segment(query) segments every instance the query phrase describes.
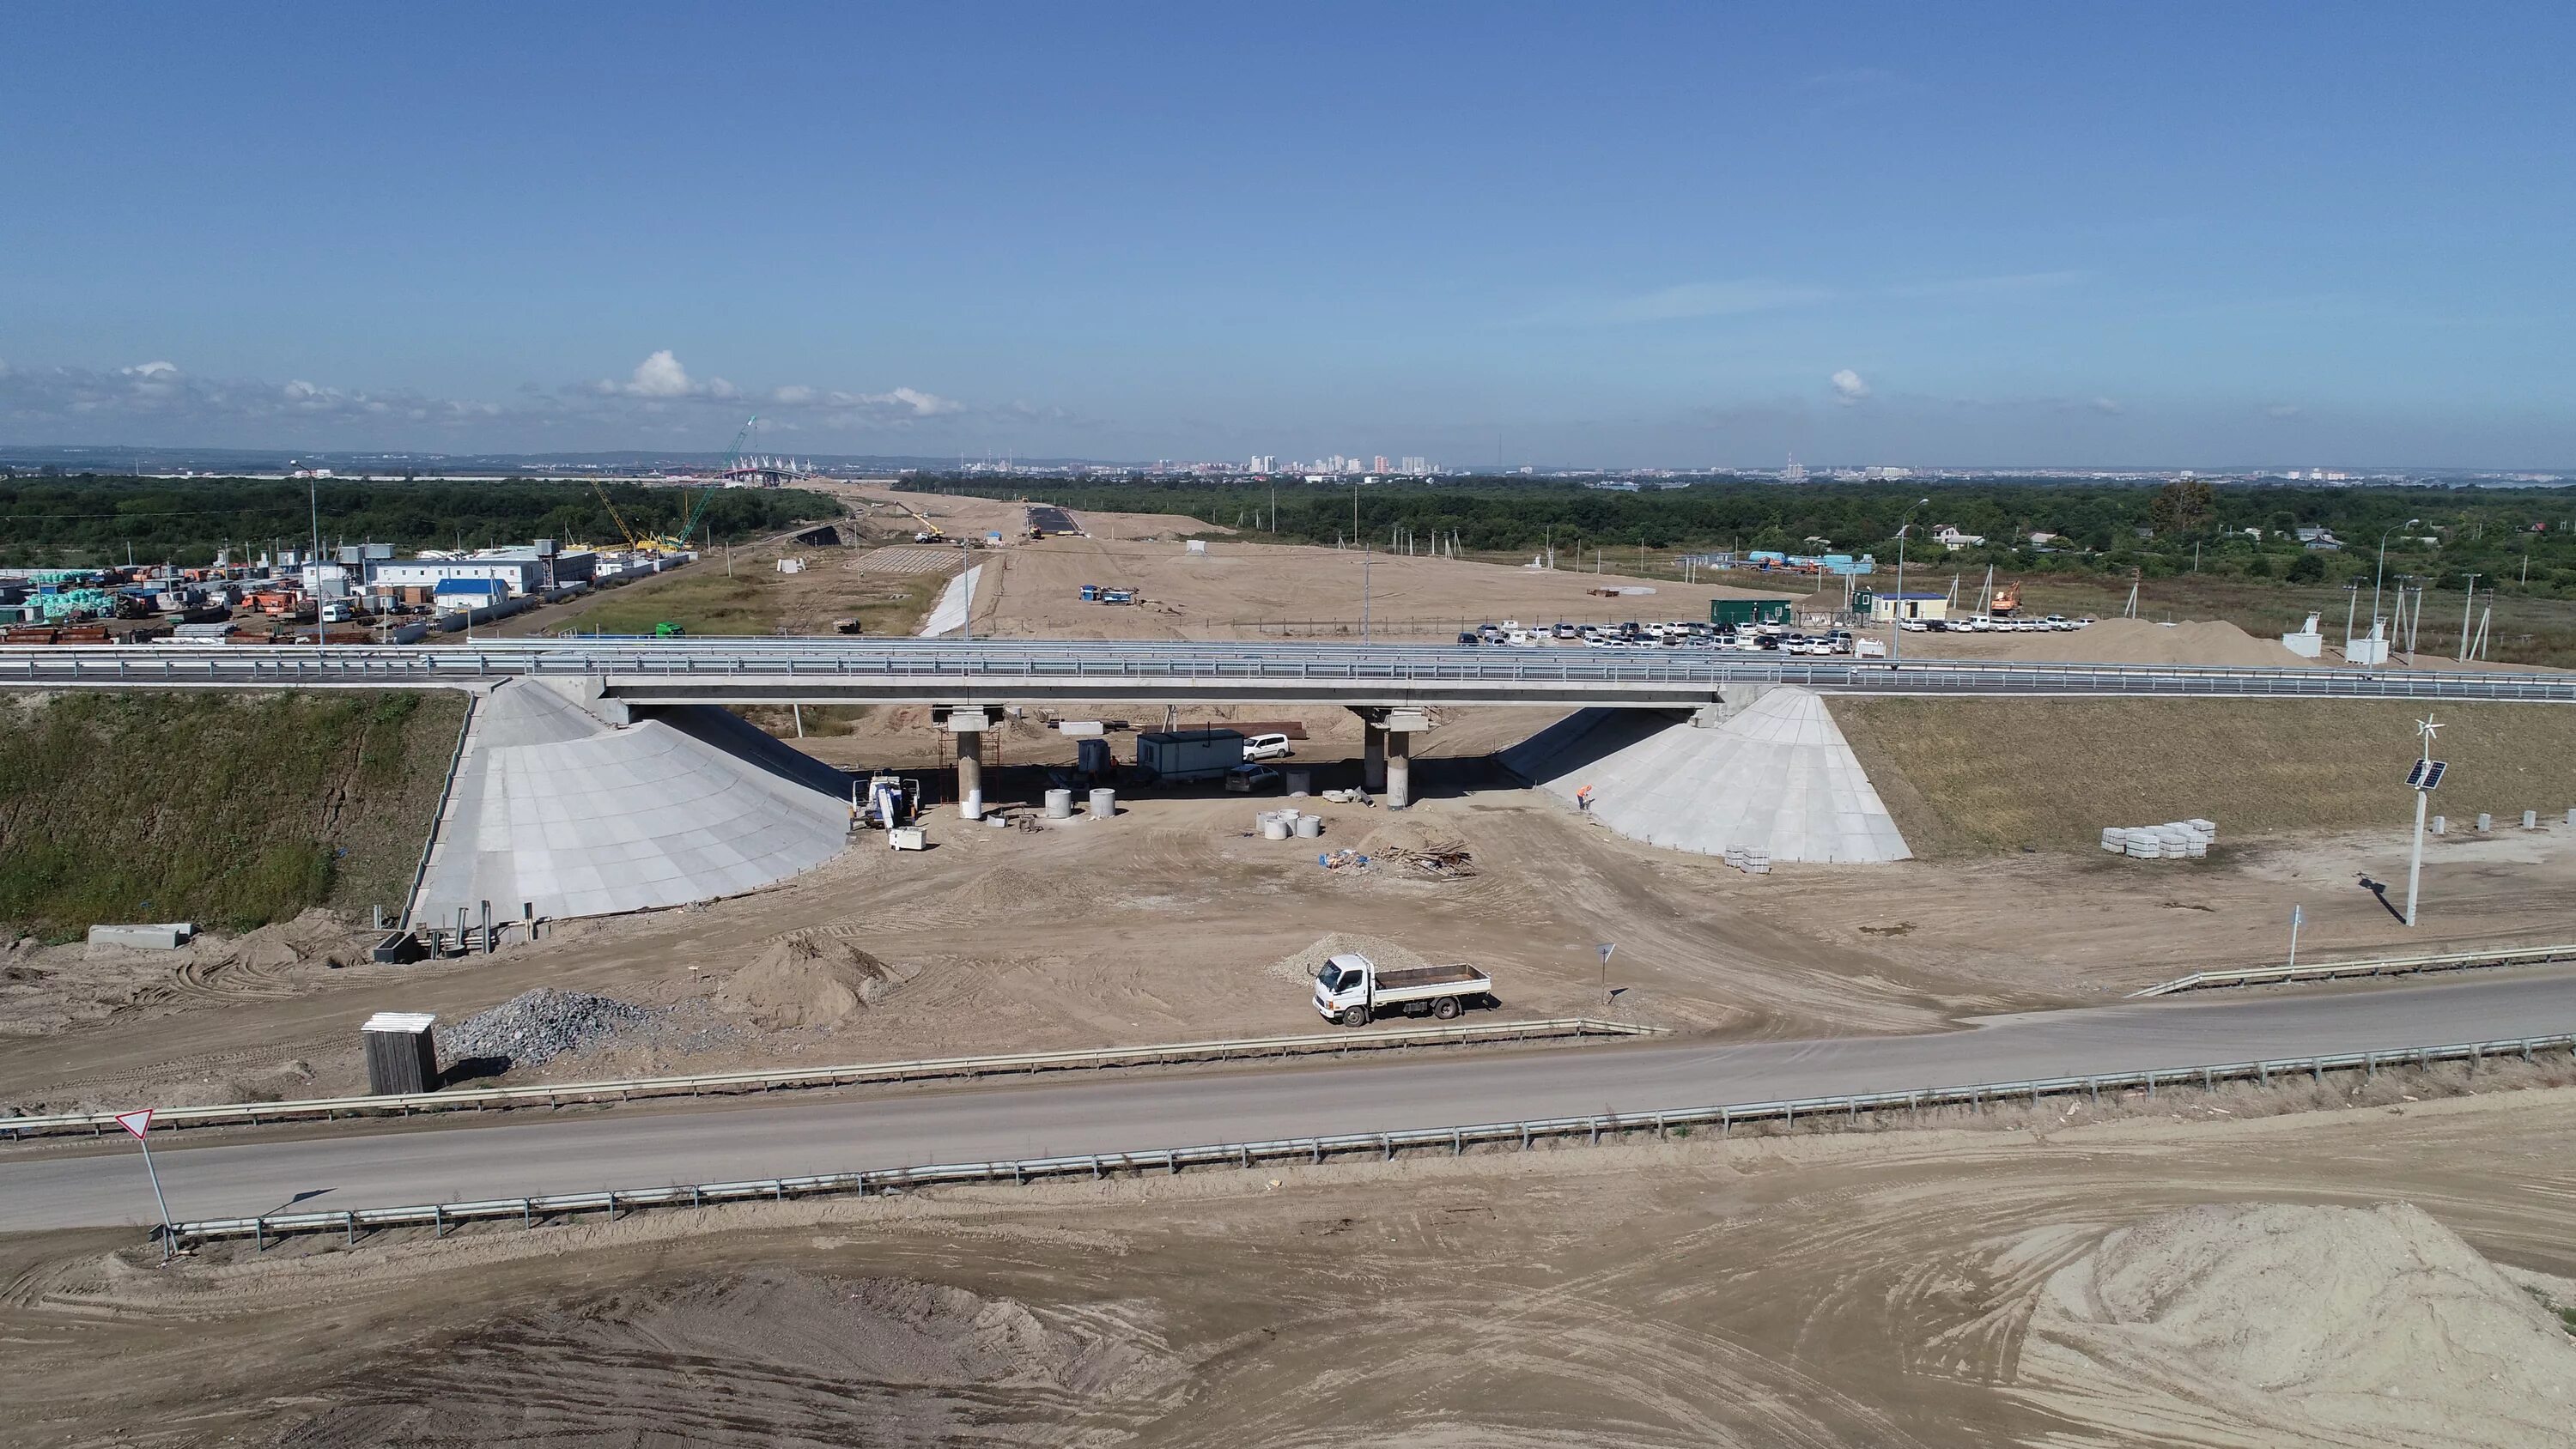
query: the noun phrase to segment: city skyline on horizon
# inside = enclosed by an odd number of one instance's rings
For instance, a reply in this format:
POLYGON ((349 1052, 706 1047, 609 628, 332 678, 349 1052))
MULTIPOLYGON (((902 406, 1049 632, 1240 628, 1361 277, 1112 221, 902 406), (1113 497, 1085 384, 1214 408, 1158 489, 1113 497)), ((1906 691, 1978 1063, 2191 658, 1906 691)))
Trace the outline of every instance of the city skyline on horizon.
POLYGON ((0 446, 478 453, 716 452, 757 411, 766 450, 801 455, 1313 460, 1351 447, 1476 470, 1745 466, 1758 457, 1977 467, 2550 471, 2576 465, 2576 373, 2562 348, 2576 294, 2554 252, 2576 218, 2569 100, 2546 75, 2576 19, 2558 7, 2506 6, 2463 21, 2383 4, 2312 13, 2189 5, 2149 20, 2071 12, 2033 23, 1870 6, 1870 17, 1340 8, 1176 26, 1022 6, 967 20, 784 4, 722 17, 669 8, 605 31, 568 12, 518 18, 509 50, 480 45, 476 7, 415 15, 290 6, 246 16, 20 8, 0 32, 58 62, 25 78, 0 183, 16 203, 0 297, 0 446), (758 105, 689 103, 728 72, 762 75, 758 105), (87 104, 96 74, 129 82, 119 106, 87 104), (400 57, 393 91, 363 57, 400 57))

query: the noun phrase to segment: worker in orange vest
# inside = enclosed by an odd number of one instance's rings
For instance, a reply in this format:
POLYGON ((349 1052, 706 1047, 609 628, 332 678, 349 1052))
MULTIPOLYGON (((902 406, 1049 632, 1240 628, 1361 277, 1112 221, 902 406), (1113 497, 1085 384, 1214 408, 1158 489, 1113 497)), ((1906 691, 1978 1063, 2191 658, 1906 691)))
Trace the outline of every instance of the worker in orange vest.
POLYGON ((1587 784, 1578 789, 1575 796, 1579 811, 1588 814, 1592 803, 1592 787, 1587 784))

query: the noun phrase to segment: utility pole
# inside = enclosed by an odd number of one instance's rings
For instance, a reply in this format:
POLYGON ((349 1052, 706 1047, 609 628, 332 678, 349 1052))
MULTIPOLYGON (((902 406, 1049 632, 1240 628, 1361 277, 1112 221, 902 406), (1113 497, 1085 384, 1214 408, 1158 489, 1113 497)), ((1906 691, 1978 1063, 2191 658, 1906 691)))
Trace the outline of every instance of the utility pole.
POLYGON ((2419 880, 2428 798, 2439 777, 2430 754, 2430 746, 2440 727, 2429 713, 2417 726, 2421 744, 2418 764, 2413 782, 2415 797, 2415 823, 2409 869, 2404 923, 2411 928, 2416 924, 2419 880))
POLYGON ((320 563, 320 538, 318 522, 318 473, 308 479, 313 546, 308 559, 308 576, 312 582, 311 594, 315 615, 315 643, 318 648, 323 641, 322 611, 320 601, 321 584, 320 563))
POLYGON ((2465 574, 2467 581, 2467 596, 2464 602, 2463 628, 2457 659, 2465 663, 2469 650, 2470 622, 2473 609, 2475 583, 2481 575, 2477 573, 2465 574))
POLYGON ((1890 660, 1891 666, 1901 662, 1901 643, 1905 610, 1904 575, 1907 533, 1913 513, 1922 506, 1927 506, 1929 499, 1925 497, 1909 508, 1901 521, 1898 532, 1899 550, 1896 597, 1891 608, 1891 643, 1890 660))
POLYGON ((1370 627, 1370 577, 1371 551, 1369 545, 1363 543, 1363 588, 1362 609, 1363 641, 1368 640, 1370 627))

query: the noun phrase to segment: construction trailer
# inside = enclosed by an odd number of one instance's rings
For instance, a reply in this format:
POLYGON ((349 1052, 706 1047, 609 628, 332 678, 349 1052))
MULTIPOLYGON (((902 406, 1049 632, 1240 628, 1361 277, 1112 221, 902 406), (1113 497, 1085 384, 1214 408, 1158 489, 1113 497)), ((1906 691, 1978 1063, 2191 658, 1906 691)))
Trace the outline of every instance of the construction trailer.
POLYGON ((1711 600, 1709 617, 1712 624, 1724 628, 1789 624, 1793 619, 1795 600, 1785 598, 1720 598, 1711 600))
POLYGON ((1244 763, 1242 732, 1231 729, 1206 729, 1139 734, 1137 738, 1137 761, 1139 769, 1157 781, 1179 783, 1217 779, 1244 763))

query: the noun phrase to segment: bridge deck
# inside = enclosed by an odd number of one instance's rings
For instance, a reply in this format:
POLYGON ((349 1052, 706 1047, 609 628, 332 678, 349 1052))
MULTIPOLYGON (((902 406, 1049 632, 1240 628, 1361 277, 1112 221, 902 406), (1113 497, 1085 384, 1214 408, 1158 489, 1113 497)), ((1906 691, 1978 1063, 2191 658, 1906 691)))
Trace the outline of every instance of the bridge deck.
POLYGON ((2132 696, 2468 700, 2576 703, 2576 673, 2223 667, 1937 660, 1859 661, 1673 651, 1511 650, 1364 644, 1256 645, 1106 641, 925 641, 706 638, 662 641, 516 640, 409 646, 44 646, 0 650, 0 687, 471 687, 521 675, 599 678, 608 697, 636 704, 996 703, 1065 700, 1142 703, 1247 702, 1358 705, 1572 705, 1677 708, 1709 703, 1726 684, 1779 683, 1835 693, 1886 695, 2132 696))

